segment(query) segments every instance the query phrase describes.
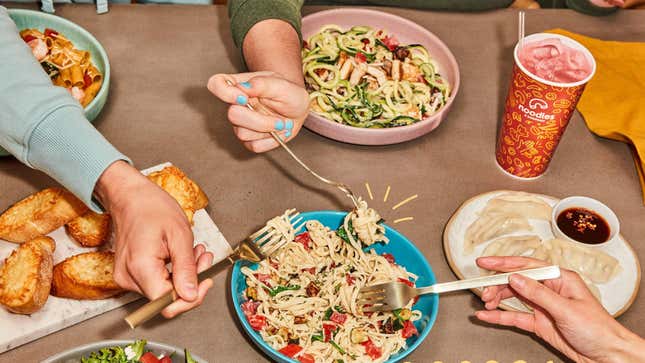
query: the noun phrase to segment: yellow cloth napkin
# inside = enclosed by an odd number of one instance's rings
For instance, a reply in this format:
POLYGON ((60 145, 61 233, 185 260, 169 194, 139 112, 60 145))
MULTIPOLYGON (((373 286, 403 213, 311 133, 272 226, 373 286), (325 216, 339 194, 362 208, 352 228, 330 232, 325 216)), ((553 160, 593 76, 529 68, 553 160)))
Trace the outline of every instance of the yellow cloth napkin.
POLYGON ((577 107, 578 111, 582 114, 589 129, 597 135, 630 144, 634 153, 634 158, 643 193, 643 200, 645 204, 645 43, 633 42, 604 41, 584 36, 561 29, 554 29, 547 31, 570 37, 587 47, 593 55, 597 64, 596 74, 587 85, 577 107))

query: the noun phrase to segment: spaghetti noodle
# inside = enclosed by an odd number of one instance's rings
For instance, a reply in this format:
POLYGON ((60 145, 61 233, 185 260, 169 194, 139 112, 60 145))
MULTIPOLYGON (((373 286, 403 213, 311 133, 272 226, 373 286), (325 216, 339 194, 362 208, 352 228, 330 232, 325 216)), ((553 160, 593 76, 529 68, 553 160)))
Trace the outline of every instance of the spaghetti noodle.
POLYGON ((356 301, 360 287, 397 280, 412 285, 417 277, 395 263, 391 254, 378 255, 373 250, 363 251, 362 246, 378 242, 387 242, 378 214, 362 200, 358 209, 348 214, 337 231, 331 230, 314 219, 306 223, 307 232, 298 235, 278 252, 276 256, 259 263, 257 269, 243 267, 241 271, 246 276, 248 301, 241 305, 250 324, 269 345, 283 354, 303 362, 384 362, 393 354, 406 347, 406 339, 418 332, 412 323, 421 317, 421 312, 412 310, 413 301, 406 308, 390 312, 364 313, 356 301))

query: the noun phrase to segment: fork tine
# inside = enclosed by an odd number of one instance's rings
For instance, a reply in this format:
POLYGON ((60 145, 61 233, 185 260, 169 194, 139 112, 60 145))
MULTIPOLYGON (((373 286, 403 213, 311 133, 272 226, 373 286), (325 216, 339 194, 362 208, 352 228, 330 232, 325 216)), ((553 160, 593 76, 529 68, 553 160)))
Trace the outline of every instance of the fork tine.
POLYGON ((303 220, 303 217, 299 217, 297 220, 293 221, 292 219, 291 224, 293 226, 294 226, 298 224, 299 222, 303 220))
POLYGON ((278 250, 286 244, 286 240, 285 239, 281 239, 277 241, 277 243, 272 244, 272 246, 271 248, 267 248, 263 253, 267 256, 271 256, 272 255, 278 250))
POLYGON ((391 311, 392 309, 386 304, 378 304, 380 305, 375 305, 367 307, 363 307, 362 310, 364 312, 376 312, 391 311))
POLYGON ((249 238, 253 240, 264 233, 269 229, 269 226, 264 226, 264 227, 254 233, 249 236, 249 238))
POLYGON ((262 235, 257 237, 257 239, 253 242, 255 243, 259 245, 260 245, 266 242, 276 234, 276 232, 275 230, 271 230, 267 232, 266 232, 262 235))
POLYGON ((287 243, 286 239, 282 236, 274 236, 271 240, 264 244, 261 248, 262 251, 267 255, 274 253, 276 250, 280 248, 287 243))
POLYGON ((369 286, 365 286, 359 290, 361 294, 366 293, 381 291, 384 291, 388 284, 390 283, 383 283, 381 284, 373 285, 369 286))
POLYGON ((385 296, 381 295, 377 295, 372 298, 361 298, 357 299, 356 304, 360 306, 371 304, 377 304, 381 303, 385 300, 385 296))
POLYGON ((298 233, 306 224, 306 222, 304 222, 299 225, 295 227, 294 228, 294 233, 298 233))

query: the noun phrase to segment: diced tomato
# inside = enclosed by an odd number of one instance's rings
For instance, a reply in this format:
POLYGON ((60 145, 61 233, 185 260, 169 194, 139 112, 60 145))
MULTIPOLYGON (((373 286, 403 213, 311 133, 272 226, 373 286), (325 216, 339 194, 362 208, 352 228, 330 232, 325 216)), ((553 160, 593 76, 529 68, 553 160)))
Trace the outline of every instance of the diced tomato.
POLYGON ((261 282, 270 286, 271 286, 271 275, 269 274, 255 273, 254 276, 255 277, 261 282))
POLYGON ((57 36, 59 33, 57 31, 47 28, 46 28, 44 32, 44 35, 49 37, 52 36, 57 36))
POLYGON ((404 325, 402 331, 402 337, 406 339, 414 335, 418 335, 418 331, 417 330, 413 323, 409 320, 408 320, 404 322, 404 325))
POLYGON ((347 315, 345 314, 339 313, 335 311, 333 311, 331 315, 329 320, 342 325, 347 319, 347 315))
POLYGON ((382 353, 381 348, 377 347, 372 341, 369 337, 366 342, 361 343, 365 348, 365 354, 369 356, 369 357, 373 359, 377 359, 381 357, 382 353))
POLYGON ((357 52, 355 56, 355 58, 356 62, 361 63, 363 63, 367 61, 367 58, 364 53, 360 52, 357 52))
POLYGON ((148 352, 144 354, 139 358, 139 362, 144 363, 159 363, 159 359, 152 353, 150 352, 148 352))
POLYGON ((312 241, 308 232, 305 232, 298 235, 294 238, 294 241, 300 243, 304 246, 305 249, 309 250, 310 248, 310 242, 312 241))
POLYGON ((92 83, 92 81, 88 74, 86 73, 83 78, 84 84, 84 88, 85 88, 89 87, 92 83))
POLYGON ((353 285, 355 281, 354 277, 352 277, 348 272, 346 275, 346 281, 349 286, 351 286, 353 285))
POLYGON ((315 359, 314 358, 311 354, 305 353, 298 357, 298 361, 302 363, 315 363, 315 359))
POLYGON ((172 358, 168 356, 167 356, 163 357, 163 358, 159 360, 159 363, 172 363, 172 358))
POLYGON ((257 331, 261 331, 264 327, 266 324, 266 317, 262 315, 257 314, 251 316, 247 318, 253 330, 257 331))
POLYGON ((364 38, 364 39, 361 40, 363 44, 368 44, 370 43, 369 39, 364 38))
POLYGON ((260 305, 260 302, 256 302, 252 300, 249 300, 241 304, 242 312, 243 310, 244 315, 248 318, 251 316, 256 314, 258 306, 260 305))
POLYGON ((395 259, 393 255, 389 253, 383 253, 382 256, 391 264, 396 264, 395 259))
POLYGON ((302 347, 297 344, 289 344, 278 351, 280 352, 280 353, 288 357, 293 357, 303 349, 302 347))
POLYGON ((279 263, 276 262, 270 259, 269 258, 269 263, 274 269, 278 269, 279 267, 279 263))
POLYGON ((399 43, 397 39, 395 37, 391 36, 385 36, 385 37, 381 39, 382 43, 386 45, 390 51, 394 51, 399 45, 399 43))
POLYGON ((316 267, 312 267, 310 268, 306 268, 301 270, 304 271, 308 272, 313 275, 314 275, 316 271, 316 267))
MULTIPOLYGON (((375 313, 373 312, 363 312, 364 315, 370 317, 375 313)), ((366 304, 362 306, 365 308, 367 308, 373 306, 373 304, 366 304)), ((380 322, 379 323, 380 325, 380 322)))
POLYGON ((323 332, 324 342, 329 342, 327 341, 331 340, 333 332, 337 329, 336 325, 323 323, 323 332))
POLYGON ((37 38, 33 36, 28 34, 23 37, 24 42, 28 43, 33 40, 37 38))
POLYGON ((414 283, 406 279, 400 278, 398 278, 397 281, 404 283, 409 286, 412 287, 414 287, 414 283))

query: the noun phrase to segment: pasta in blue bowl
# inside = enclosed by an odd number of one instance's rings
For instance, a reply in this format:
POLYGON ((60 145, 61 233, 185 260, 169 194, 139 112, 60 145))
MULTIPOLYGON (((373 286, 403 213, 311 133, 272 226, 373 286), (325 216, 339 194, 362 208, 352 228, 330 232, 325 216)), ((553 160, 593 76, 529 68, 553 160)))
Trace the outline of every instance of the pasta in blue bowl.
POLYGON ((367 228, 345 212, 331 211, 315 211, 300 214, 306 222, 306 231, 300 231, 277 255, 258 264, 238 260, 233 269, 231 287, 232 298, 237 316, 243 328, 257 346, 275 361, 287 363, 305 363, 342 361, 346 363, 358 361, 398 362, 408 355, 426 338, 434 323, 438 310, 438 295, 426 295, 393 312, 366 313, 355 302, 360 287, 388 281, 397 281, 423 286, 435 283, 435 277, 430 266, 421 252, 403 235, 386 225, 371 226, 367 228), (357 241, 362 242, 361 248, 355 248, 357 241))

